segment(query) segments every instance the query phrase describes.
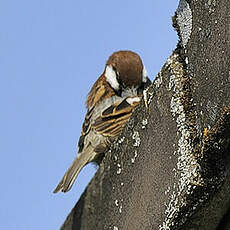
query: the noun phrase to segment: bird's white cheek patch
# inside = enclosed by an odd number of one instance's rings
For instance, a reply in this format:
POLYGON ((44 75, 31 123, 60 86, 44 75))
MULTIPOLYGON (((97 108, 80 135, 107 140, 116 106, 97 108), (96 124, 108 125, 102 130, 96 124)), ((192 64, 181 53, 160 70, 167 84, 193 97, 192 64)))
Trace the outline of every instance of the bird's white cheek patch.
POLYGON ((106 66, 105 75, 107 81, 111 86, 113 89, 118 90, 119 90, 119 84, 116 77, 116 74, 111 65, 107 65, 109 66, 106 66))
POLYGON ((142 74, 142 80, 145 84, 147 81, 148 74, 146 69, 144 65, 143 67, 142 74))
POLYGON ((140 102, 140 98, 138 97, 130 97, 125 100, 131 105, 135 104, 140 102))

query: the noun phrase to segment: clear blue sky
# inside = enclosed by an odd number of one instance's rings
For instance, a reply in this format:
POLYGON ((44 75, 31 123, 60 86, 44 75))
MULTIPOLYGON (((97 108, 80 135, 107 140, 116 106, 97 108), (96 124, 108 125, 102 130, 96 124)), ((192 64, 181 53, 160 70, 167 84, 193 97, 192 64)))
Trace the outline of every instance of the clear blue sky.
POLYGON ((85 0, 68 0, 64 1, 56 0, 6 0, 0 2, 0 134, 0 149, 1 159, 0 176, 1 180, 0 199, 0 229, 12 230, 16 229, 23 230, 58 229, 79 198, 84 189, 96 170, 94 166, 90 165, 84 168, 81 172, 71 191, 65 194, 52 194, 53 190, 74 158, 76 147, 85 113, 85 99, 90 88, 99 75, 103 72, 105 61, 112 52, 123 49, 128 49, 138 52, 141 56, 152 80, 159 71, 167 58, 176 46, 177 36, 171 25, 171 19, 178 4, 178 0, 153 1, 121 0, 112 1, 104 0, 93 1, 85 0))

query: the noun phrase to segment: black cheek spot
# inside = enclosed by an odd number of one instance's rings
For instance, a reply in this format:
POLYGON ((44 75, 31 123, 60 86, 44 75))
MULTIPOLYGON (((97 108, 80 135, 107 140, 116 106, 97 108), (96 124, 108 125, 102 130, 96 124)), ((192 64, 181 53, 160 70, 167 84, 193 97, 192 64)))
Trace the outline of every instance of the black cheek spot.
POLYGON ((117 89, 112 88, 114 92, 117 96, 121 97, 122 89, 120 87, 117 91, 117 89))
POLYGON ((121 87, 120 89, 115 91, 116 95, 119 95, 117 96, 121 97, 122 91, 121 87))

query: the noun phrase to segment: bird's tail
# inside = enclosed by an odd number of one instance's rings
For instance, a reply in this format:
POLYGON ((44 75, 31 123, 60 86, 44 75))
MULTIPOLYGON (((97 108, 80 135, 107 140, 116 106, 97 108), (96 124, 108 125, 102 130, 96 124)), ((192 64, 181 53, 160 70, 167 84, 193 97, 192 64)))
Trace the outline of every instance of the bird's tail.
POLYGON ((92 160, 92 156, 95 155, 92 153, 92 149, 90 152, 88 148, 88 151, 85 151, 81 153, 78 153, 76 157, 71 165, 64 175, 62 179, 57 186, 53 192, 54 193, 56 193, 60 191, 65 192, 69 191, 71 188, 76 178, 83 167, 92 160))

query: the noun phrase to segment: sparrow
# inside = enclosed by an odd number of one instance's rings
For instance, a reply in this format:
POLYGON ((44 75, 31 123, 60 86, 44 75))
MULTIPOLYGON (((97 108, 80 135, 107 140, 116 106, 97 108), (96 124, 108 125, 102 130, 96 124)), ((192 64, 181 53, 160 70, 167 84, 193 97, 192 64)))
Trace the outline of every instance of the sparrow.
POLYGON ((112 142, 116 140, 126 124, 135 108, 139 103, 142 97, 144 91, 151 83, 147 75, 147 72, 143 64, 141 59, 137 53, 130 51, 119 51, 113 53, 109 58, 106 63, 104 71, 94 84, 89 93, 86 102, 87 111, 78 144, 78 153, 72 164, 63 177, 53 192, 56 193, 60 191, 65 192, 69 191, 81 169, 90 162, 100 162, 100 158, 105 154, 112 142))

